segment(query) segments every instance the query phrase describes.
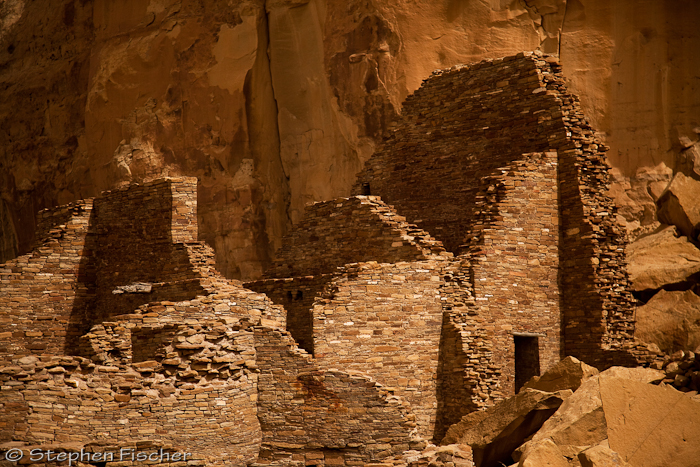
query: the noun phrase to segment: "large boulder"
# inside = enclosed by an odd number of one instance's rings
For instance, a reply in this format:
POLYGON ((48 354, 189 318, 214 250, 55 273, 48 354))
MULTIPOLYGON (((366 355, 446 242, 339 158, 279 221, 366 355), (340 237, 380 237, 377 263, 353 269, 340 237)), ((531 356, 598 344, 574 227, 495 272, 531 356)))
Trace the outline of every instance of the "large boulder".
POLYGON ((643 342, 656 344, 664 352, 670 354, 678 350, 693 350, 700 346, 700 297, 691 291, 669 291, 661 290, 655 295, 643 306, 636 308, 636 322, 635 337, 643 342))
POLYGON ((663 373, 653 369, 613 367, 586 380, 575 393, 564 401, 558 411, 544 423, 540 430, 526 443, 512 453, 521 466, 530 465, 525 463, 535 452, 548 453, 559 452, 568 459, 587 467, 627 466, 627 462, 636 467, 660 467, 700 465, 700 403, 689 396, 670 387, 648 384, 663 379, 663 373), (550 442, 557 446, 557 451, 551 447, 550 442))
POLYGON ((645 185, 648 192, 652 197, 655 202, 664 192, 673 178, 673 170, 664 163, 662 162, 654 167, 640 167, 637 171, 634 179, 637 183, 645 185))
POLYGON ((523 390, 515 396, 487 410, 483 415, 473 416, 467 415, 459 422, 451 426, 441 444, 465 444, 471 446, 475 465, 479 467, 494 467, 507 462, 511 459, 511 453, 542 426, 545 421, 549 418, 572 393, 571 389, 553 393, 545 392, 528 388, 523 390))
POLYGON ((570 389, 575 392, 584 381, 598 373, 597 369, 584 363, 572 356, 567 356, 548 370, 541 376, 535 376, 522 387, 525 388, 530 388, 548 392, 553 392, 561 390, 570 389))
POLYGON ((618 207, 617 216, 618 223, 624 226, 631 240, 650 233, 657 229, 660 225, 657 219, 656 211, 657 211, 656 201, 668 186, 673 176, 673 170, 662 162, 653 167, 640 167, 633 177, 626 177, 618 167, 611 170, 612 182, 608 193, 614 200, 618 207))
MULTIPOLYGON (((599 385, 599 376, 594 376, 583 383, 573 395, 563 402, 559 410, 543 424, 541 428, 532 438, 532 443, 550 439, 564 451, 575 454, 580 451, 579 447, 597 445, 607 437, 605 417, 600 396, 599 385)), ((520 453, 525 451, 519 448, 520 453)))
POLYGON ((665 376, 663 372, 650 369, 613 367, 586 380, 573 395, 565 400, 557 412, 548 419, 530 441, 516 450, 512 456, 520 461, 531 443, 540 443, 549 438, 556 445, 564 455, 570 458, 574 458, 587 447, 597 445, 605 441, 608 437, 608 426, 607 415, 605 411, 605 402, 602 397, 600 387, 602 381, 610 379, 634 381, 643 384, 661 380, 665 376))
POLYGON ((569 463, 567 459, 556 444, 551 439, 545 439, 540 441, 529 443, 522 455, 518 463, 518 467, 568 467, 569 463))
POLYGON ((689 144, 681 144, 684 148, 679 155, 679 170, 688 175, 695 178, 700 176, 700 143, 691 143, 689 144))
POLYGON ((676 225, 683 234, 694 239, 697 233, 696 228, 700 222, 700 205, 697 200, 700 199, 700 182, 679 172, 675 176, 665 191, 657 201, 658 209, 657 215, 661 223, 676 225))
POLYGON ((666 285, 685 281, 692 275, 700 271, 700 250, 684 237, 679 238, 675 227, 668 226, 656 233, 641 238, 629 245, 627 249, 628 259, 628 270, 632 284, 632 289, 636 291, 651 289, 658 289, 666 285))
POLYGON ((630 464, 625 461, 620 454, 612 450, 606 444, 608 443, 601 443, 601 444, 585 450, 578 455, 578 459, 582 467, 631 467, 630 464))
POLYGON ((632 380, 616 378, 600 378, 600 394, 604 409, 610 448, 621 455, 625 460, 636 467, 684 467, 700 465, 700 404, 683 393, 668 386, 658 386, 632 380))
POLYGON ((624 222, 628 231, 633 231, 641 226, 653 223, 656 219, 656 208, 655 201, 649 192, 647 185, 647 180, 626 177, 618 167, 611 170, 612 182, 608 194, 613 198, 618 209, 618 214, 624 218, 624 222))

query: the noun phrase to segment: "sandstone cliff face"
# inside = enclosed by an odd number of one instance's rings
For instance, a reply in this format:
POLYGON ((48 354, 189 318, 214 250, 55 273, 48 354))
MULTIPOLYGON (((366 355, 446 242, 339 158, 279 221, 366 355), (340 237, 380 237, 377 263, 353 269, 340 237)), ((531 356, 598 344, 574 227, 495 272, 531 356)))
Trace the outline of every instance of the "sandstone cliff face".
POLYGON ((305 203, 347 195, 356 175, 400 110, 401 103, 434 69, 536 49, 560 54, 564 71, 594 125, 606 135, 611 162, 629 175, 642 165, 678 164, 679 137, 698 139, 692 130, 700 124, 700 61, 696 60, 700 34, 692 19, 700 17, 700 4, 693 1, 618 1, 613 8, 605 0, 440 0, 361 1, 357 0, 162 0, 113 2, 108 0, 4 0, 0 12, 0 262, 28 251, 33 241, 34 217, 39 209, 95 195, 100 191, 165 175, 198 176, 200 237, 216 249, 218 267, 227 277, 249 279, 259 277, 290 226, 301 218, 305 203))

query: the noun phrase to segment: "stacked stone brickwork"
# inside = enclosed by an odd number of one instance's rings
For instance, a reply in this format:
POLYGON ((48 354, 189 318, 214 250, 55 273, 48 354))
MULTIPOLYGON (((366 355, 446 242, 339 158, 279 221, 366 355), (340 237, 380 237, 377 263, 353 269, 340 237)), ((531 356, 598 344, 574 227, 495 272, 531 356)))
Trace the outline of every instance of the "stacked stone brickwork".
POLYGON ((0 421, 0 440, 27 446, 56 442, 64 450, 98 445, 161 446, 198 455, 195 465, 359 465, 399 461, 407 451, 424 448, 424 438, 437 440, 466 413, 485 408, 518 389, 519 378, 545 370, 566 353, 600 366, 659 360, 651 350, 632 341, 633 315, 625 268, 625 234, 615 225, 614 206, 605 193, 608 181, 605 149, 581 115, 576 97, 567 92, 556 59, 535 52, 436 72, 406 102, 401 120, 358 176, 354 197, 313 204, 287 238, 266 278, 245 285, 225 279, 215 271, 212 249, 197 240, 196 179, 164 179, 107 193, 103 197, 40 213, 37 250, 0 266, 0 336, 7 338, 2 345, 0 408, 9 415, 0 421))
POLYGON ((0 380, 12 390, 4 390, 0 402, 6 407, 15 409, 0 423, 4 442, 8 435, 31 445, 66 445, 79 446, 102 441, 122 447, 136 441, 165 439, 180 451, 209 455, 213 464, 245 465, 255 459, 261 436, 256 414, 254 381, 238 378, 202 386, 186 385, 178 388, 153 369, 98 365, 82 357, 32 357, 28 356, 1 370, 0 380))
POLYGON ((627 289, 628 281, 625 265, 625 234, 615 223, 615 207, 606 193, 609 179, 604 146, 582 114, 576 96, 567 92, 557 59, 539 53, 523 54, 435 72, 404 104, 402 117, 359 175, 352 192, 379 195, 407 218, 443 242, 448 251, 458 252, 470 233, 477 228, 477 197, 484 187, 482 182, 527 153, 558 152, 558 209, 560 238, 558 242, 563 340, 562 351, 600 366, 608 366, 613 363, 631 363, 629 352, 609 351, 629 347, 633 331, 633 299, 627 289))
POLYGON ((560 296, 558 284, 559 256, 558 242, 559 238, 557 200, 557 153, 548 152, 523 155, 523 159, 514 161, 501 169, 501 174, 488 177, 483 181, 487 187, 476 199, 477 213, 474 226, 464 250, 469 261, 473 284, 473 294, 479 313, 490 318, 494 352, 492 363, 502 369, 501 390, 509 395, 520 388, 514 387, 517 374, 513 357, 517 352, 514 341, 514 335, 522 334, 537 337, 539 350, 538 375, 541 368, 548 368, 560 360, 560 296))
MULTIPOLYGON (((32 257, 56 259, 78 285, 56 294, 73 301, 63 309, 63 329, 69 328, 78 304, 86 331, 75 338, 68 350, 81 356, 61 356, 66 345, 40 348, 40 355, 27 348, 17 355, 5 352, 0 370, 0 408, 9 414, 0 421, 0 441, 27 450, 49 446, 57 452, 112 452, 131 447, 142 451, 162 446, 167 452, 188 452, 195 460, 186 465, 317 465, 361 465, 400 455, 404 451, 426 445, 417 434, 417 416, 410 404, 397 394, 404 388, 385 388, 369 375, 334 369, 340 361, 330 358, 313 360, 286 331, 286 312, 262 294, 242 288, 240 283, 226 280, 215 271, 212 248, 194 240, 194 180, 174 179, 133 186, 81 204, 43 213, 45 230, 51 236, 32 257), (80 286, 90 290, 81 297, 72 292, 80 286)), ((421 232, 415 245, 427 245, 432 259, 417 263, 388 264, 394 273, 418 275, 401 290, 408 302, 399 306, 401 313, 416 313, 412 337, 421 337, 421 319, 440 319, 439 284, 428 269, 412 270, 402 265, 448 262, 437 242, 421 232)), ((402 371, 413 370, 425 387, 420 394, 431 400, 430 384, 434 385, 438 333, 428 324, 426 328, 435 335, 426 337, 403 362, 399 353, 387 348, 384 364, 402 371)), ((28 289, 2 288, 3 320, 11 329, 12 320, 26 319, 26 329, 34 329, 34 313, 12 313, 14 298, 21 296, 36 304, 44 290, 41 283, 28 289)), ((401 225, 383 210, 382 219, 391 226, 401 225)), ((396 370, 387 373, 390 382, 400 384, 396 370)), ((318 276, 330 276, 348 279, 346 272, 318 276)), ((377 347, 380 335, 368 342, 377 347)), ((19 269, 13 274, 35 273, 19 269)), ((160 465, 185 465, 163 461, 160 465)), ((400 341, 399 332, 389 337, 400 341)), ((137 465, 129 460, 118 465, 137 465)), ((16 286, 17 278, 5 283, 16 286)))
POLYGON ((277 254, 273 267, 265 272, 266 278, 283 278, 335 272, 336 268, 351 263, 371 261, 384 262, 414 261, 424 259, 444 251, 442 245, 425 232, 406 222, 406 218, 397 214, 396 210, 377 197, 362 195, 311 204, 307 207, 302 220, 290 234, 283 239, 283 246, 277 254))
POLYGON ((39 213, 38 220, 37 245, 32 253, 18 257, 0 266, 0 359, 43 352, 57 355, 63 351, 71 315, 77 297, 85 296, 89 292, 91 280, 94 276, 94 271, 87 271, 82 265, 84 255, 92 254, 86 248, 89 226, 93 206, 92 199, 39 213))
POLYGON ((267 279, 245 283, 247 287, 267 295, 276 303, 284 306, 287 310, 287 328, 302 348, 314 355, 313 320, 311 310, 315 300, 338 274, 338 269, 346 264, 373 261, 381 263, 394 263, 404 261, 417 261, 431 258, 452 256, 443 249, 441 244, 425 232, 410 224, 391 207, 382 202, 377 196, 358 196, 308 205, 303 219, 284 240, 273 267, 264 274, 267 279))
POLYGON ((105 194, 100 198, 41 213, 39 225, 44 239, 32 254, 3 265, 2 321, 17 348, 4 348, 0 370, 0 408, 9 415, 0 422, 0 440, 27 448, 48 445, 65 452, 84 449, 102 452, 124 447, 165 446, 167 450, 192 453, 198 465, 248 465, 256 459, 263 436, 257 418, 257 370, 253 326, 285 329, 285 310, 272 304, 265 296, 242 288, 239 283, 228 281, 214 270, 213 250, 196 239, 196 181, 192 179, 166 179, 105 194), (66 333, 75 317, 83 319, 73 331, 92 325, 87 333, 77 336, 67 350, 66 333), (40 339, 48 344, 34 349, 30 343, 40 339), (81 357, 62 355, 65 350, 81 353, 81 357), (138 300, 122 300, 123 295, 138 295, 138 300), (19 330, 27 339, 13 338, 19 330), (60 306, 51 308, 52 296, 60 306), (95 310, 102 305, 113 307, 95 310))
POLYGON ((246 283, 245 286, 258 292, 263 293, 275 303, 284 307, 287 311, 286 322, 287 329, 300 347, 312 355, 314 354, 313 321, 312 307, 315 301, 327 285, 338 273, 331 274, 319 274, 315 276, 304 276, 280 279, 269 279, 246 283))
MULTIPOLYGON (((116 315, 127 313, 144 303, 165 300, 182 300, 191 298, 203 292, 199 275, 194 269, 187 246, 191 242, 197 242, 197 181, 193 178, 163 179, 107 193, 95 200, 93 214, 96 249, 95 253, 90 259, 96 263, 96 273, 94 302, 89 305, 94 312, 87 319, 88 324, 98 323, 116 315)), ((80 322, 85 323, 84 317, 80 317, 80 322)))
POLYGON ((327 366, 336 365, 340 368, 362 372, 385 386, 395 388, 397 394, 410 403, 415 415, 419 435, 430 439, 433 435, 437 401, 436 384, 442 317, 441 287, 443 283, 444 268, 448 262, 444 257, 428 261, 381 264, 371 262, 345 266, 343 274, 332 282, 323 296, 313 307, 313 322, 316 360, 327 366))
POLYGON ((424 442, 415 436, 416 418, 407 403, 390 388, 385 388, 363 373, 323 369, 322 364, 298 348, 289 333, 260 326, 255 332, 259 376, 258 415, 263 433, 263 442, 257 466, 270 465, 290 466, 327 465, 366 465, 398 454, 424 442))

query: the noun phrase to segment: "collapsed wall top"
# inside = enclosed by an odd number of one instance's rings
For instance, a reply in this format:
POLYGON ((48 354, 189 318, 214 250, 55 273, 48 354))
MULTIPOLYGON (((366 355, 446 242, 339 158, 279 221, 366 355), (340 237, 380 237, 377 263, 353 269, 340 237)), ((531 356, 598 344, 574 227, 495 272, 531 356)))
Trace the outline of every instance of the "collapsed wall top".
POLYGON ((335 272, 336 268, 351 263, 371 261, 394 263, 402 261, 416 261, 446 253, 441 243, 424 231, 409 223, 391 207, 377 196, 358 196, 316 203, 307 206, 303 219, 283 241, 283 246, 277 253, 277 258, 272 268, 265 272, 266 278, 279 278, 316 275, 335 272))

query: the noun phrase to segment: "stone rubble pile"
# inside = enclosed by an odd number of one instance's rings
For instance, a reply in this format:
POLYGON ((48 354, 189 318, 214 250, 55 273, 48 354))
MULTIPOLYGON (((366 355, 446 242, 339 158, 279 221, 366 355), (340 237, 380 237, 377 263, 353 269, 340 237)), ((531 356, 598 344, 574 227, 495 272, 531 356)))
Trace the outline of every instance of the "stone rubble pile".
POLYGON ((665 378, 661 382, 661 384, 671 385, 680 391, 691 395, 700 393, 700 359, 697 352, 700 352, 700 346, 694 351, 684 351, 680 350, 669 356, 665 356, 662 362, 656 361, 651 367, 663 370, 665 374, 665 378))

